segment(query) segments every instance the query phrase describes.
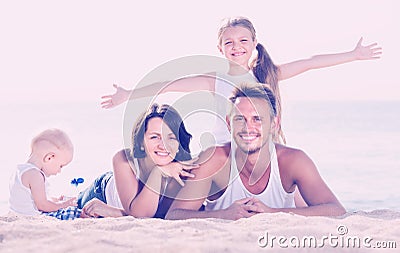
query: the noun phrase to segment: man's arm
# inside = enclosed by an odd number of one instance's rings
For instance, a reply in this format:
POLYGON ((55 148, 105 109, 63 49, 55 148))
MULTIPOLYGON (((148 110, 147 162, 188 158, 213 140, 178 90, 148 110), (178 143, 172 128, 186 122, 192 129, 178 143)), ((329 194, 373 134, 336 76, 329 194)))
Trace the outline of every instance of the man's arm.
POLYGON ((194 178, 187 181, 185 185, 180 191, 171 206, 166 216, 166 219, 177 219, 200 218, 217 218, 234 220, 245 217, 249 217, 256 214, 257 207, 248 204, 249 198, 247 198, 235 201, 231 206, 225 209, 212 211, 199 211, 200 208, 209 194, 215 194, 214 189, 212 189, 213 184, 217 186, 220 190, 225 188, 229 182, 230 163, 229 156, 230 146, 225 147, 211 148, 200 154, 199 160, 200 168, 192 170, 192 174, 196 174, 194 178))
POLYGON ((172 210, 172 206, 166 217, 168 219, 177 219, 200 218, 216 218, 223 219, 236 220, 242 218, 247 218, 252 216, 256 214, 258 210, 257 206, 249 204, 249 201, 253 198, 245 198, 235 201, 232 205, 225 209, 209 211, 201 211, 190 209, 190 205, 186 206, 181 204, 176 204, 180 206, 175 206, 174 210, 172 210))
POLYGON ((198 211, 208 196, 216 173, 224 164, 220 162, 229 157, 224 154, 220 148, 209 148, 200 154, 197 163, 200 164, 200 167, 191 171, 196 177, 187 180, 184 187, 179 192, 171 206, 166 216, 166 219, 176 219, 199 218, 212 217, 198 211))
POLYGON ((306 216, 337 216, 345 214, 346 211, 320 176, 316 167, 312 160, 301 150, 289 149, 284 151, 285 153, 280 160, 280 167, 285 170, 281 174, 283 184, 288 184, 292 183, 296 184, 308 207, 294 208, 270 208, 261 203, 261 201, 257 200, 253 204, 261 208, 259 211, 264 212, 289 212, 306 216))

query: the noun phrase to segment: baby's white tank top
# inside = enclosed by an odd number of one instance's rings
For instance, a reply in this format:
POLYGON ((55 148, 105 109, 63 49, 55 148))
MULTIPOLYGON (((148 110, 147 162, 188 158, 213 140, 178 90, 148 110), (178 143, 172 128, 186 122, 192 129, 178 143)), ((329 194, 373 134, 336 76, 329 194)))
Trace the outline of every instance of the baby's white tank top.
POLYGON ((42 213, 37 209, 32 196, 31 190, 22 183, 22 175, 27 171, 32 169, 37 170, 43 175, 45 182, 45 190, 47 196, 48 183, 47 179, 43 172, 38 168, 34 165, 30 163, 26 163, 24 164, 20 164, 12 175, 10 179, 9 188, 10 189, 9 206, 10 210, 19 214, 26 215, 38 215, 42 213))

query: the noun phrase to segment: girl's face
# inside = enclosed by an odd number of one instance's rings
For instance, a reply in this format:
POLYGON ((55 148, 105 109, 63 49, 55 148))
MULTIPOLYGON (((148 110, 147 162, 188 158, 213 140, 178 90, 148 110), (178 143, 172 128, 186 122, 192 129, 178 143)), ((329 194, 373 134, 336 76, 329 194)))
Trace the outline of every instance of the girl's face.
POLYGON ((225 30, 222 35, 220 39, 220 44, 218 47, 220 51, 227 59, 236 63, 249 70, 248 64, 254 50, 257 44, 256 40, 253 41, 251 32, 248 29, 241 26, 236 26, 234 27, 230 27, 225 30))
POLYGON ((149 158, 157 165, 162 166, 171 163, 174 159, 178 151, 179 147, 179 143, 175 135, 168 126, 161 118, 156 117, 148 120, 147 130, 144 135, 144 140, 143 145, 148 158, 149 158))

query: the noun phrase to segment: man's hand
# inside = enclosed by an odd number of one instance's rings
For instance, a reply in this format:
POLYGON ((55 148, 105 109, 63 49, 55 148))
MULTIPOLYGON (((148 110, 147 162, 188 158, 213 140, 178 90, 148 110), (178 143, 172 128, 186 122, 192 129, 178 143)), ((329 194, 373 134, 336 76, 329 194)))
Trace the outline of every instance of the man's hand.
POLYGON ((258 207, 251 202, 254 198, 245 198, 236 201, 229 207, 225 209, 223 214, 225 219, 236 220, 242 218, 247 218, 252 216, 260 212, 260 211, 259 207, 258 207))
POLYGON ((272 213, 276 212, 276 210, 265 205, 262 201, 257 198, 252 198, 246 203, 249 205, 253 206, 255 211, 253 212, 260 213, 272 213))

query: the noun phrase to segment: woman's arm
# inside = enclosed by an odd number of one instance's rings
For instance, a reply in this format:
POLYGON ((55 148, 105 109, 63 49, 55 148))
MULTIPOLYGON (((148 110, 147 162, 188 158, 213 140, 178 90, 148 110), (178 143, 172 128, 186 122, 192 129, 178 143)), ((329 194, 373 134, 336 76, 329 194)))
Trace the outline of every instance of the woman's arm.
POLYGON ((204 90, 207 91, 214 91, 215 83, 215 74, 206 74, 197 76, 180 78, 174 81, 159 82, 148 85, 140 88, 136 88, 132 90, 127 90, 115 84, 113 86, 116 90, 114 94, 102 96, 103 101, 101 103, 102 107, 108 109, 116 106, 130 99, 138 99, 138 98, 154 96, 157 94, 160 94, 170 92, 187 92, 204 90))
POLYGON ((363 38, 360 38, 356 46, 352 51, 340 53, 332 54, 317 55, 310 58, 296 61, 285 64, 279 66, 280 73, 279 74, 279 80, 284 80, 300 74, 304 72, 309 70, 328 67, 337 65, 358 60, 368 60, 379 59, 382 52, 382 47, 377 47, 377 43, 375 43, 365 46, 362 45, 363 38))
POLYGON ((114 207, 108 205, 100 200, 96 198, 94 198, 85 204, 85 205, 82 209, 81 216, 79 217, 83 218, 96 217, 96 218, 101 217, 121 217, 127 215, 124 210, 114 207))
POLYGON ((133 171, 125 155, 125 151, 123 150, 115 154, 113 161, 115 182, 120 199, 126 213, 135 217, 153 217, 156 213, 161 192, 161 189, 163 178, 172 177, 182 185, 183 183, 179 176, 193 177, 194 176, 190 173, 186 171, 199 166, 195 164, 182 164, 177 162, 161 167, 154 167, 151 171, 142 190, 138 193, 138 188, 139 184, 133 171))
POLYGON ((191 168, 197 168, 198 166, 194 164, 183 164, 176 162, 174 162, 164 166, 157 166, 152 169, 148 178, 147 179, 143 188, 132 201, 129 208, 130 214, 136 217, 153 217, 157 211, 160 195, 163 194, 161 187, 164 179, 165 180, 168 178, 174 178, 181 186, 185 186, 180 176, 193 178, 195 176, 188 172, 191 168))
POLYGON ((158 193, 161 186, 161 171, 157 176, 156 171, 150 174, 146 183, 141 192, 138 192, 139 183, 125 155, 125 151, 121 150, 113 157, 113 164, 115 181, 118 194, 126 214, 136 217, 153 217, 157 209, 159 197, 158 193), (150 186, 146 185, 150 183, 150 186))

